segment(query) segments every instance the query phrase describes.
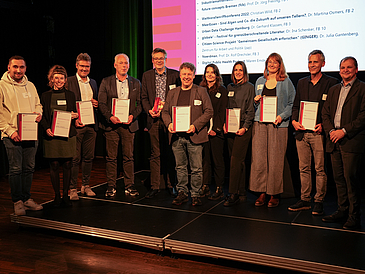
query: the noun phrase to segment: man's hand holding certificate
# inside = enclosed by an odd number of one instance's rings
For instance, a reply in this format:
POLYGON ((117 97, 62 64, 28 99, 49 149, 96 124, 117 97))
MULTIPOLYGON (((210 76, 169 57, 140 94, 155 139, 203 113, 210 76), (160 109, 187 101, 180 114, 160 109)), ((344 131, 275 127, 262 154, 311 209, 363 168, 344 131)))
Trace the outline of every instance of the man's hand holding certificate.
POLYGON ((38 128, 37 119, 40 115, 36 113, 19 113, 18 116, 18 133, 19 141, 33 141, 37 140, 38 136, 38 128))
POLYGON ((299 121, 298 121, 305 129, 314 131, 316 128, 317 117, 318 107, 319 103, 317 102, 301 101, 300 104, 299 121))
POLYGON ((92 101, 77 101, 76 104, 77 109, 79 117, 78 119, 79 121, 79 125, 81 126, 93 124, 95 123, 94 115, 94 111, 92 101))
POLYGON ((184 132, 191 133, 195 132, 195 126, 191 125, 190 124, 190 106, 173 106, 172 109, 172 122, 171 131, 169 125, 169 131, 172 132, 184 132))
MULTIPOLYGON (((129 111, 130 99, 121 99, 113 98, 112 105, 112 115, 118 118, 119 120, 120 121, 116 123, 122 122, 120 123, 127 123, 127 124, 131 122, 130 119, 129 111)), ((113 120, 111 118, 111 121, 115 124, 113 120)))

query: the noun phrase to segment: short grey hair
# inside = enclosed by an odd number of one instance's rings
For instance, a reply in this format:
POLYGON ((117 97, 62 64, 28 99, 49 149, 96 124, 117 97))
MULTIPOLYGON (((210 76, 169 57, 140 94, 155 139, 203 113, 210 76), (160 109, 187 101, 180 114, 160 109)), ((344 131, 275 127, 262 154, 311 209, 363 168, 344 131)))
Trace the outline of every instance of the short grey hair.
POLYGON ((128 62, 129 65, 129 58, 126 54, 122 53, 120 53, 116 55, 114 59, 114 62, 115 64, 119 56, 124 56, 128 62))

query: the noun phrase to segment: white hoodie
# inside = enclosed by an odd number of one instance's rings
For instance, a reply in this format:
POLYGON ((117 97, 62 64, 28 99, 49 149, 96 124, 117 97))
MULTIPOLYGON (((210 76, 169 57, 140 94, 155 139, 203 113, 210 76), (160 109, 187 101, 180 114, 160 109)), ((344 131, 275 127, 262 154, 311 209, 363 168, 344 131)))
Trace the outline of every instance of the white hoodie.
POLYGON ((8 72, 5 72, 2 77, 0 83, 0 121, 1 139, 4 137, 10 137, 17 129, 17 117, 18 113, 32 113, 34 112, 42 114, 42 106, 36 89, 33 83, 30 82, 25 75, 20 83, 16 82, 10 77, 8 72))

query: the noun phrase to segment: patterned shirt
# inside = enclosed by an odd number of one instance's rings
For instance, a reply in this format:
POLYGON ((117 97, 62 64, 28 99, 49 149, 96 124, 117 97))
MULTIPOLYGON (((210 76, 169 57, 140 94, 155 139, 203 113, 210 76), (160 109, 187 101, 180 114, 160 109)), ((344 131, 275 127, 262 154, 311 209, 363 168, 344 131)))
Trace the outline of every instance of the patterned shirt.
POLYGON ((166 67, 164 71, 162 74, 159 74, 156 69, 155 72, 155 77, 156 93, 156 97, 159 97, 163 103, 164 101, 165 103, 166 88, 166 84, 167 78, 166 67))

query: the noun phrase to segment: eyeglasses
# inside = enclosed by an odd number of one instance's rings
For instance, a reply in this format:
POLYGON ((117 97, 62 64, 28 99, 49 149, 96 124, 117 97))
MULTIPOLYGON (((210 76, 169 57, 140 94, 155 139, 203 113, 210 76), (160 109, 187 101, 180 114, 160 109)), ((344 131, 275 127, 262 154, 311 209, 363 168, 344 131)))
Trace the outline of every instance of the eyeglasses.
POLYGON ((163 61, 166 59, 163 57, 159 58, 153 58, 154 61, 163 61))

